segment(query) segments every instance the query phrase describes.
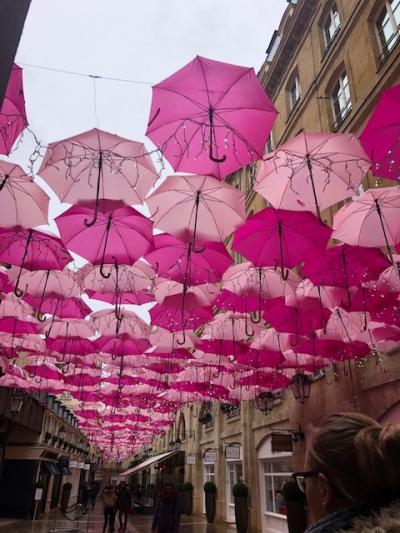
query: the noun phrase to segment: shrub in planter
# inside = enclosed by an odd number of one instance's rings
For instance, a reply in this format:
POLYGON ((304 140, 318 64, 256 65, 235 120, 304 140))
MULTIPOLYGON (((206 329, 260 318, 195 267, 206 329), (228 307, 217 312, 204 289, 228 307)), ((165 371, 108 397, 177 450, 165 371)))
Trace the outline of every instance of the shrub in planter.
POLYGON ((215 518, 216 504, 216 495, 217 489, 216 485, 212 482, 207 481, 203 486, 205 494, 205 502, 207 521, 209 524, 213 523, 215 518))
POLYGON ((238 533, 246 533, 248 528, 248 488, 244 483, 240 482, 233 486, 232 492, 234 497, 235 505, 235 517, 236 525, 238 533))
POLYGON ((186 482, 182 484, 182 489, 183 495, 182 493, 183 507, 183 513, 189 516, 192 514, 193 508, 193 486, 191 482, 186 482))
POLYGON ((292 480, 285 483, 282 487, 282 493, 285 503, 286 503, 288 528, 291 533, 303 533, 307 526, 306 522, 305 499, 303 492, 299 488, 294 480, 292 480))
POLYGON ((63 485, 62 490, 61 497, 60 501, 61 509, 64 513, 67 510, 71 491, 72 489, 72 485, 69 481, 63 485))

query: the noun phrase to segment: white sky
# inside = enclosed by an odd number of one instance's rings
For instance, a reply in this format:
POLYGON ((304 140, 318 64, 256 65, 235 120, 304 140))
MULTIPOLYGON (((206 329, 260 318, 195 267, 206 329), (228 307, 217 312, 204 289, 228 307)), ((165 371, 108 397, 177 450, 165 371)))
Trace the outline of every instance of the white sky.
MULTIPOLYGON (((32 0, 16 60, 24 69, 24 90, 29 123, 36 136, 44 145, 88 130, 95 127, 145 143, 149 149, 154 147, 145 135, 151 98, 151 85, 160 81, 199 55, 226 62, 246 66, 253 66, 257 73, 265 58, 265 51, 287 5, 287 0, 32 0), (94 79, 24 66, 24 64, 34 65, 107 77, 137 80, 146 83, 128 83, 99 79, 95 81, 96 100, 94 100, 94 79)), ((35 146, 33 136, 27 133, 18 148, 10 158, 28 170, 28 160, 35 146)), ((60 204, 40 177, 38 181, 52 198, 50 216, 54 217, 67 207, 60 204)), ((50 230, 57 234, 56 224, 50 223, 50 230)))

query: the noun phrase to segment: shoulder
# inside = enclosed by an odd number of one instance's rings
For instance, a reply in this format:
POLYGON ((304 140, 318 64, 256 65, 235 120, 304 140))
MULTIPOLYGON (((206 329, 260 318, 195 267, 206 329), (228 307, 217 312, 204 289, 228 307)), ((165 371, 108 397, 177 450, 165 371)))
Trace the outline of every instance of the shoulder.
POLYGON ((366 517, 356 517, 353 521, 353 526, 345 532, 349 533, 398 533, 400 530, 400 500, 396 500, 396 501, 388 505, 382 507, 377 511, 366 517))

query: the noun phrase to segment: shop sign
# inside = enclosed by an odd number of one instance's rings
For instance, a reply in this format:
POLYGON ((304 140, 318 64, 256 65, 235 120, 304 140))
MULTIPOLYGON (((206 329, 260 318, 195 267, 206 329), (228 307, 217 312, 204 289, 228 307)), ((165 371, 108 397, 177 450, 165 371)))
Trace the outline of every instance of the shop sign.
POLYGON ((41 488, 37 488, 35 491, 34 500, 37 501, 41 501, 43 494, 43 489, 41 488))
POLYGON ((271 438, 271 446, 272 452, 293 452, 293 440, 291 434, 277 433, 272 433, 271 438))
POLYGON ((230 444, 232 445, 227 445, 225 449, 225 458, 229 460, 240 460, 241 456, 241 448, 240 444, 230 444))
POLYGON ((69 463, 70 468, 77 468, 78 466, 78 462, 75 460, 71 460, 69 463))
POLYGON ((196 463, 196 455, 192 454, 188 454, 190 455, 186 455, 186 464, 191 465, 195 465, 196 463))
POLYGON ((207 463, 216 463, 217 459, 217 450, 213 449, 208 449, 210 450, 206 450, 204 454, 204 462, 207 463))
POLYGON ((89 471, 90 469, 90 463, 85 463, 84 466, 84 470, 89 471))
POLYGON ((84 469, 85 463, 83 462, 78 462, 77 467, 77 468, 82 469, 84 469))

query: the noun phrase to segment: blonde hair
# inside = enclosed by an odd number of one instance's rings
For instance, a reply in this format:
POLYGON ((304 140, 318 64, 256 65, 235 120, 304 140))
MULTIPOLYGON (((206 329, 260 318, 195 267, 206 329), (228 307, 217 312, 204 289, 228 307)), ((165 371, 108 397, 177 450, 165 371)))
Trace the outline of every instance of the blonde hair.
POLYGON ((357 413, 339 413, 330 416, 319 425, 313 428, 311 437, 307 450, 308 463, 311 469, 326 475, 339 497, 356 502, 365 500, 374 502, 393 499, 400 497, 400 424, 388 424, 382 425, 367 416, 357 413))

